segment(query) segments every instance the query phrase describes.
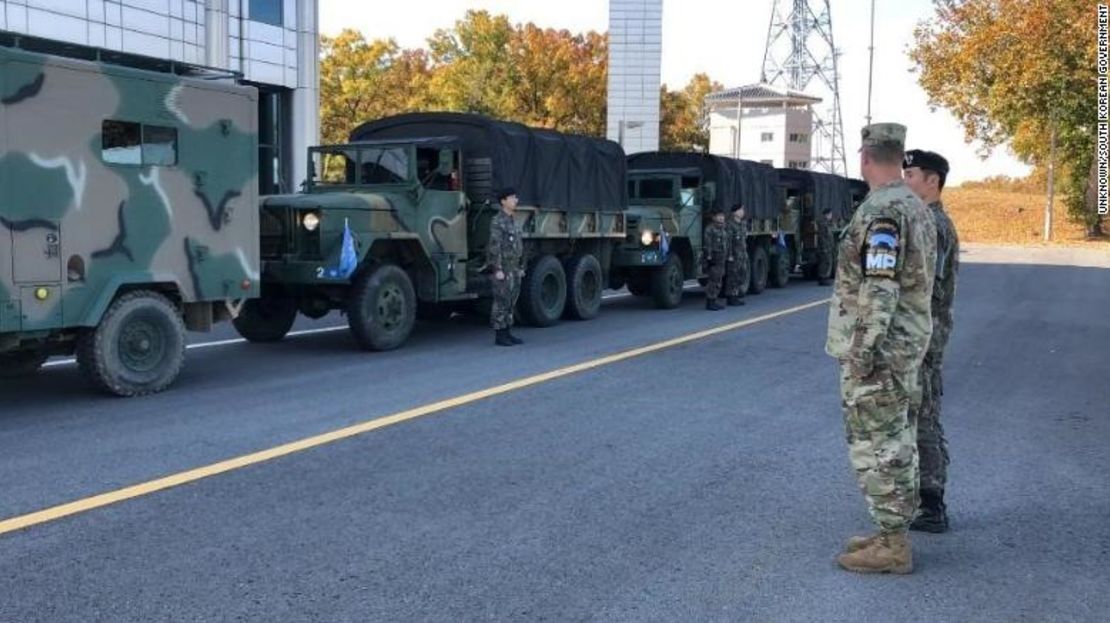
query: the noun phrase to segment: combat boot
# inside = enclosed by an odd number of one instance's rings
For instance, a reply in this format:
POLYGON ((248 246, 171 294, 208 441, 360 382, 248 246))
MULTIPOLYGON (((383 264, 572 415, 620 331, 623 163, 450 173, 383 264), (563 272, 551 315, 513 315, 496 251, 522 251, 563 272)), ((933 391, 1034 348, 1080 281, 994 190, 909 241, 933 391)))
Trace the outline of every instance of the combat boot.
POLYGON ((513 346, 514 344, 511 340, 507 329, 498 329, 495 333, 495 344, 499 346, 513 346))
POLYGON ((861 573, 883 573, 906 574, 912 573, 913 567, 911 543, 906 531, 884 532, 876 535, 858 549, 841 554, 838 558, 839 565, 846 570, 861 573))
POLYGON ((727 302, 728 306, 740 306, 745 305, 745 301, 743 297, 728 297, 727 302))
POLYGON ((862 549, 868 545, 881 535, 877 533, 876 534, 865 536, 854 536, 850 537, 844 551, 850 553, 862 549))
POLYGON ((516 336, 512 333, 511 328, 506 330, 506 334, 511 342, 515 345, 523 344, 525 342, 516 336))
POLYGON ((719 304, 717 299, 713 298, 714 299, 706 299, 706 310, 715 311, 721 310, 724 308, 719 304))
POLYGON ((946 506, 943 500, 943 492, 939 492, 922 490, 920 511, 916 519, 910 525, 911 530, 935 533, 945 533, 948 529, 948 520, 946 512, 946 506))

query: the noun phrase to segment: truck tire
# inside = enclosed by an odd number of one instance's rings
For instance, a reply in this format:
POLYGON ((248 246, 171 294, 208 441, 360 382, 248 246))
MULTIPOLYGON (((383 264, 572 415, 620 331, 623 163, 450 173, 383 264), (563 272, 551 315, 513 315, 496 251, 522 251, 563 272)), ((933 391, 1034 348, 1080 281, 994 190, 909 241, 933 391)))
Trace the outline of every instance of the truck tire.
POLYGON ((748 294, 761 294, 766 287, 768 278, 768 257, 766 249, 763 245, 756 243, 751 251, 750 258, 750 265, 751 273, 748 294))
POLYGON ((163 295, 153 291, 139 290, 122 294, 108 307, 97 327, 84 331, 77 340, 76 352, 79 368, 94 386, 105 392, 123 397, 130 397, 154 394, 167 388, 178 376, 183 366, 185 351, 185 327, 177 307, 163 295))
POLYGON ((411 280, 406 272, 395 264, 384 264, 372 269, 361 272, 353 282, 348 297, 346 310, 350 331, 358 344, 363 350, 380 351, 392 350, 402 345, 410 335, 415 322, 416 298, 411 280))
POLYGON ((770 255, 768 280, 770 285, 775 288, 783 288, 789 283, 791 269, 790 262, 790 254, 789 250, 784 251, 780 248, 777 252, 770 255))
POLYGON ((0 353, 0 379, 15 379, 34 375, 39 371, 48 358, 47 352, 40 350, 21 350, 12 352, 0 353))
POLYGON ((684 291, 685 277, 681 260, 677 254, 670 254, 664 265, 652 271, 651 280, 651 291, 654 304, 657 308, 666 309, 672 309, 678 307, 681 303, 684 291))
POLYGON ((298 305, 296 300, 287 296, 264 295, 260 298, 248 300, 237 317, 233 321, 233 325, 240 336, 253 343, 272 343, 282 340, 291 329, 298 313, 298 305))
POLYGON ((553 255, 543 255, 535 260, 529 267, 522 282, 518 304, 521 317, 529 324, 536 327, 549 327, 558 322, 566 305, 567 293, 566 275, 561 262, 553 255))
POLYGON ((572 257, 565 264, 565 270, 567 281, 566 305, 564 311, 564 317, 579 320, 588 320, 596 317, 600 311, 602 299, 603 282, 601 266, 597 259, 592 254, 585 254, 572 257))

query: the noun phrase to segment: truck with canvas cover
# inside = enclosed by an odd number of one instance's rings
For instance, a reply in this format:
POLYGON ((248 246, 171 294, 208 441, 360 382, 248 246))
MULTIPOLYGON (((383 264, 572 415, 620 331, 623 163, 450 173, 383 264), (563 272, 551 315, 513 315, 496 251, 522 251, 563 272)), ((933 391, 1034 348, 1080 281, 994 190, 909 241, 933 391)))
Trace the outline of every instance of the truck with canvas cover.
POLYGON ((417 310, 438 316, 460 307, 488 309, 492 280, 484 261, 490 219, 500 208, 492 196, 500 187, 515 187, 520 201, 516 216, 524 232, 526 271, 517 312, 534 326, 548 326, 565 316, 585 320, 598 314, 614 245, 625 237, 625 163, 622 149, 610 141, 568 135, 471 114, 414 112, 365 123, 352 131, 347 144, 310 148, 310 176, 303 194, 264 197, 261 206, 263 273, 262 299, 247 304, 235 327, 251 341, 271 341, 283 338, 299 312, 315 319, 336 308, 345 312, 353 335, 360 346, 373 351, 399 347, 411 333, 417 310))
MULTIPOLYGON (((821 218, 826 208, 832 212, 834 234, 838 234, 851 217, 859 190, 859 185, 852 180, 837 175, 800 169, 779 169, 778 173, 785 192, 785 201, 782 208, 784 228, 798 241, 796 259, 792 266, 800 266, 803 275, 809 279, 817 278, 818 262, 817 219, 821 218)), ((836 249, 833 249, 834 265, 836 249)))
POLYGON ((11 376, 36 372, 49 356, 75 354, 81 370, 97 387, 122 397, 152 393, 170 386, 183 366, 187 330, 207 330, 218 320, 229 319, 244 300, 259 294, 257 191, 256 90, 235 84, 234 75, 72 45, 55 51, 49 42, 0 33, 0 375, 11 376))
POLYGON ((752 265, 750 291, 756 294, 764 289, 767 279, 769 259, 774 251, 773 236, 777 231, 781 193, 777 185, 777 175, 772 167, 759 163, 700 153, 668 152, 645 152, 628 156, 628 192, 630 205, 627 218, 628 235, 614 254, 614 284, 625 283, 633 294, 652 297, 657 307, 672 308, 680 304, 685 280, 694 278, 704 280, 700 263, 703 230, 712 208, 717 207, 728 213, 735 204, 744 204, 749 225, 748 250, 752 265))

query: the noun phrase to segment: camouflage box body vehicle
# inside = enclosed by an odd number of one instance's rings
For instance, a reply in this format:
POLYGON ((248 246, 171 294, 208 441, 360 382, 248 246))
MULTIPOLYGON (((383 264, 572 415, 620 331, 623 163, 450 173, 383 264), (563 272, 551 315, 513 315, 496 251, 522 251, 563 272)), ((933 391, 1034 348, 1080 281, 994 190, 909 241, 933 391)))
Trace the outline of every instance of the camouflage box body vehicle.
MULTIPOLYGON (((782 195, 774 168, 759 163, 699 153, 647 152, 628 156, 629 182, 628 236, 614 255, 614 277, 617 282, 624 282, 633 294, 652 297, 658 307, 669 308, 680 304, 684 280, 694 278, 704 281, 700 263, 703 227, 708 220, 711 207, 719 207, 727 213, 734 204, 743 203, 749 223, 748 247, 752 266, 749 292, 758 293, 765 289, 771 263, 778 267, 780 250, 773 242, 778 230, 782 195)), ((774 285, 785 285, 787 277, 782 276, 783 270, 775 269, 772 279, 774 285)))
MULTIPOLYGON (((216 320, 229 318, 236 302, 258 295, 256 96, 252 88, 123 65, 134 56, 103 63, 12 48, 18 39, 0 39, 0 85, 0 371, 8 376, 37 370, 49 355, 76 353, 80 367, 98 387, 121 396, 161 391, 175 379, 183 363, 186 329, 207 330, 216 320)), ((94 60, 99 51, 85 50, 94 60)))
MULTIPOLYGON (((837 235, 850 218, 855 206, 863 199, 856 199, 860 189, 858 181, 827 173, 793 169, 778 169, 780 184, 784 188, 786 198, 783 207, 783 226, 797 242, 795 259, 792 265, 800 268, 804 276, 809 279, 816 278, 818 270, 817 221, 826 209, 831 210, 833 219, 833 230, 837 235)), ((835 267, 836 249, 833 249, 835 267)))
POLYGON ((609 141, 567 135, 474 115, 450 113, 422 113, 395 116, 364 124, 350 134, 350 144, 310 149, 313 170, 305 193, 262 198, 263 297, 247 304, 235 327, 251 341, 281 340, 299 313, 318 318, 336 308, 345 312, 355 340, 366 350, 384 350, 399 347, 411 333, 417 311, 434 317, 464 306, 487 311, 491 288, 484 258, 490 219, 500 207, 490 200, 498 187, 513 186, 521 202, 516 215, 524 232, 526 270, 517 313, 533 326, 547 326, 566 316, 585 320, 598 314, 613 246, 625 237, 625 160, 620 147, 609 141))

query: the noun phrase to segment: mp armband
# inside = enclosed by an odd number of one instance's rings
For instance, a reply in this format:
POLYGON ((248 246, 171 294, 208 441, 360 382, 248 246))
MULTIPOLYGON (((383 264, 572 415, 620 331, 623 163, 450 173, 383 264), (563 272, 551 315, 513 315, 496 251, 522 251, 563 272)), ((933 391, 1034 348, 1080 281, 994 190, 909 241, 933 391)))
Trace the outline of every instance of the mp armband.
POLYGON ((865 277, 895 278, 897 274, 898 255, 900 244, 900 232, 898 224, 895 220, 888 218, 876 218, 868 226, 865 247, 862 254, 863 260, 863 273, 865 277))

